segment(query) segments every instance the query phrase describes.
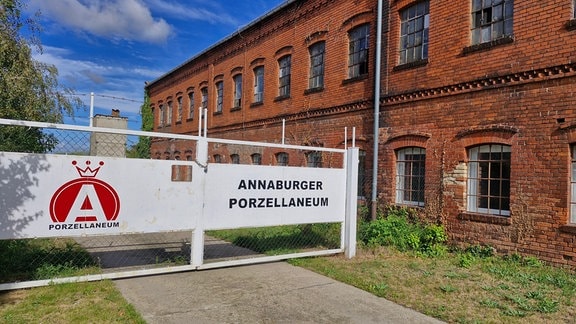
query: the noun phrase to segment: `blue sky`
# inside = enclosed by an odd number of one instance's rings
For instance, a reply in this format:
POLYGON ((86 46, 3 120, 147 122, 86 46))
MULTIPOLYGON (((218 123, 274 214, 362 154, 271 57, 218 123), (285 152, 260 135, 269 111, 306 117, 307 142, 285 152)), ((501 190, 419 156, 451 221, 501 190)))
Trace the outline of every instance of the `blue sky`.
POLYGON ((26 13, 40 12, 39 22, 42 27, 40 37, 43 47, 42 53, 33 54, 36 60, 55 65, 59 72, 59 80, 62 85, 72 88, 84 103, 87 109, 76 111, 74 120, 66 118, 66 123, 89 125, 90 92, 94 92, 95 114, 110 114, 112 108, 120 109, 121 115, 128 118, 130 129, 140 129, 139 109, 143 98, 144 82, 154 80, 198 53, 285 2, 285 0, 85 0, 27 0, 26 13))

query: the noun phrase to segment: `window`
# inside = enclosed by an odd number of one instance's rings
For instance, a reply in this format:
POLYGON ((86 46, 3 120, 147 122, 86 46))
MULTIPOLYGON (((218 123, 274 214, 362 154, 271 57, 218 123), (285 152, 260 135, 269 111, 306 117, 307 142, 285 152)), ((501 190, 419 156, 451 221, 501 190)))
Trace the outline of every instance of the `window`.
POLYGON ((504 37, 512 35, 513 23, 513 0, 472 0, 472 45, 489 42, 504 37))
POLYGON ((177 100, 177 117, 176 121, 179 122, 181 122, 182 118, 182 108, 183 110, 182 103, 182 97, 178 97, 177 100))
POLYGON ((231 158, 231 163, 234 164, 239 164, 240 162, 240 156, 237 154, 233 154, 229 157, 231 158))
POLYGON ((188 107, 189 111, 188 112, 188 119, 193 119, 194 113, 194 105, 195 107, 194 100, 194 92, 189 92, 191 93, 188 93, 189 104, 188 107))
POLYGON ((254 69, 254 95, 253 102, 255 103, 259 103, 263 102, 264 80, 264 68, 263 66, 259 66, 254 69))
POLYGON ((172 103, 170 100, 167 104, 166 111, 166 126, 170 126, 172 123, 172 116, 173 112, 172 111, 172 103))
POLYGON ((401 26, 400 49, 400 65, 425 59, 428 57, 428 40, 429 18, 429 1, 424 1, 405 9, 401 13, 401 26))
POLYGON ((291 75, 291 55, 287 55, 283 57, 278 61, 279 67, 279 91, 278 95, 281 97, 285 97, 290 95, 291 75))
POLYGON ((571 150, 571 187, 570 210, 570 223, 574 224, 575 222, 576 224, 576 145, 572 145, 571 150))
POLYGON ((307 154, 307 166, 310 167, 318 168, 322 166, 322 153, 320 152, 311 152, 307 154))
POLYGON ((214 162, 217 163, 222 163, 222 156, 218 154, 215 154, 213 157, 214 162))
POLYGON ((418 206, 424 206, 425 170, 425 149, 413 147, 397 150, 396 177, 396 203, 418 206))
POLYGON ((324 64, 325 46, 325 42, 320 42, 313 45, 309 47, 310 57, 310 68, 309 89, 323 88, 324 84, 324 64))
POLYGON ((159 127, 163 127, 165 122, 165 109, 163 104, 160 104, 159 107, 159 127))
POLYGON ((282 166, 287 166, 288 164, 288 153, 282 152, 278 153, 277 152, 276 157, 277 165, 282 166))
POLYGON ((251 155, 252 163, 254 165, 261 165, 261 154, 257 153, 255 153, 251 155))
POLYGON ((205 87, 201 89, 201 108, 203 109, 207 108, 208 100, 208 88, 205 87))
POLYGON ((469 150, 468 181, 468 211, 494 215, 510 216, 510 163, 511 153, 510 146, 493 144, 474 147, 469 150))
POLYGON ((242 76, 243 75, 239 74, 233 77, 234 85, 234 96, 233 107, 235 108, 239 108, 241 107, 242 95, 242 76))
POLYGON ((369 25, 367 24, 354 29, 349 32, 349 49, 348 72, 348 78, 354 78, 368 73, 368 60, 369 38, 369 25))
POLYGON ((223 100, 223 81, 220 81, 216 83, 216 111, 217 113, 221 113, 222 112, 223 100))

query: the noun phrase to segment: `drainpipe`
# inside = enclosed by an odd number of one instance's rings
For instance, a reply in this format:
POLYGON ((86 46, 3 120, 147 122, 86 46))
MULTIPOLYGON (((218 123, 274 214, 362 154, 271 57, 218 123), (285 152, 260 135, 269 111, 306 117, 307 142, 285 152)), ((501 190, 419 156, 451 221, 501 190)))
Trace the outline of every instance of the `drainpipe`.
POLYGON ((374 101, 374 124, 373 147, 373 166, 372 185, 371 216, 372 220, 375 220, 377 215, 377 188, 378 166, 379 131, 380 100, 381 67, 381 55, 382 21, 382 0, 378 0, 377 9, 377 24, 376 47, 375 70, 374 101))

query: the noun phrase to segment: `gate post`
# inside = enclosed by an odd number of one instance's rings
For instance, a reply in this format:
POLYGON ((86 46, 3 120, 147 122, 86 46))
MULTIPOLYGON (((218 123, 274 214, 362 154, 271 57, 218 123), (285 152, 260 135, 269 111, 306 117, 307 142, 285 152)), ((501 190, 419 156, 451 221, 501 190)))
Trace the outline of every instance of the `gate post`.
POLYGON ((358 176, 359 154, 359 149, 355 147, 347 149, 346 155, 346 200, 345 209, 346 207, 345 216, 345 235, 344 239, 345 247, 345 258, 353 258, 356 253, 356 238, 357 216, 357 200, 358 176))
MULTIPOLYGON (((202 199, 203 205, 198 207, 200 215, 196 218, 196 222, 193 232, 192 230, 191 247, 191 265, 198 267, 203 265, 204 251, 204 226, 203 222, 204 218, 204 204, 205 196, 206 174, 208 170, 208 142, 206 137, 201 137, 196 144, 196 161, 200 166, 204 168, 203 172, 194 176, 201 178, 202 199)), ((192 210, 191 213, 198 213, 198 210, 192 210)))

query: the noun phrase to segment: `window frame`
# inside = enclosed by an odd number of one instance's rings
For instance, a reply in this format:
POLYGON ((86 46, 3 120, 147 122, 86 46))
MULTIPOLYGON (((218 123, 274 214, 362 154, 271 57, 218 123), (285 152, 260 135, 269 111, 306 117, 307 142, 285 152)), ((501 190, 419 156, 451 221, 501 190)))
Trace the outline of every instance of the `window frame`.
POLYGON ((201 106, 199 106, 203 109, 206 109, 208 106, 208 87, 205 87, 201 88, 201 106))
POLYGON ((324 86, 325 62, 325 45, 326 45, 324 41, 320 41, 309 46, 310 68, 309 76, 308 89, 322 89, 324 86))
POLYGON ((399 65, 407 64, 428 59, 429 33, 429 1, 423 1, 415 4, 402 10, 400 13, 400 27, 399 50, 399 65))
POLYGON ((216 96, 215 109, 215 113, 222 113, 223 109, 224 86, 224 82, 221 80, 215 83, 216 96))
POLYGON ((317 168, 321 168, 322 166, 322 152, 320 151, 313 151, 308 153, 307 152, 306 157, 307 167, 317 168))
POLYGON ((163 103, 161 103, 157 106, 159 106, 158 112, 159 118, 159 122, 158 124, 159 128, 160 128, 164 127, 165 119, 165 108, 163 103))
POLYGON ((492 42, 504 38, 509 38, 513 36, 514 0, 501 0, 501 2, 493 5, 491 0, 472 0, 471 11, 471 45, 477 45, 492 42), (501 13, 501 17, 496 15, 501 13))
POLYGON ((237 109, 241 108, 242 104, 242 83, 243 81, 242 74, 237 74, 233 76, 234 89, 233 98, 233 106, 232 104, 233 109, 237 109))
POLYGON ((405 147, 397 150, 396 153, 396 203, 405 205, 425 207, 425 179, 426 149, 421 147, 405 147))
POLYGON ((278 97, 289 97, 291 90, 291 60, 292 56, 289 54, 285 55, 278 59, 278 97))
POLYGON ((183 100, 182 96, 178 96, 177 99, 177 113, 176 122, 178 123, 182 122, 182 116, 183 104, 183 100))
POLYGON ((351 79, 361 77, 369 73, 369 60, 370 38, 370 24, 366 23, 359 26, 355 27, 348 32, 348 39, 349 43, 348 50, 348 78, 351 79))
POLYGON ((276 164, 279 166, 288 166, 289 160, 289 154, 285 152, 280 152, 276 154, 276 164))
POLYGON ((172 107, 173 102, 172 101, 168 101, 166 105, 166 126, 170 126, 172 125, 173 109, 173 105, 172 107))
POLYGON ((190 91, 189 93, 188 91, 188 115, 187 119, 192 120, 194 117, 194 102, 195 100, 194 95, 195 97, 194 91, 190 91))
POLYGON ((258 66, 253 69, 254 77, 253 103, 256 104, 263 103, 264 97, 264 66, 260 65, 262 66, 258 66))
POLYGON ((511 146, 504 144, 483 144, 468 148, 467 195, 467 210, 468 212, 507 217, 510 216, 511 155, 511 146), (493 208, 494 203, 498 204, 499 208, 493 208), (498 173, 498 177, 493 174, 494 170, 498 173), (502 156, 497 158, 497 153, 502 156), (488 153, 488 159, 485 158, 488 153))
POLYGON ((255 153, 251 154, 251 161, 253 165, 261 165, 262 163, 262 155, 259 153, 255 153))
POLYGON ((231 154, 230 156, 231 164, 240 164, 240 158, 239 154, 231 154))

